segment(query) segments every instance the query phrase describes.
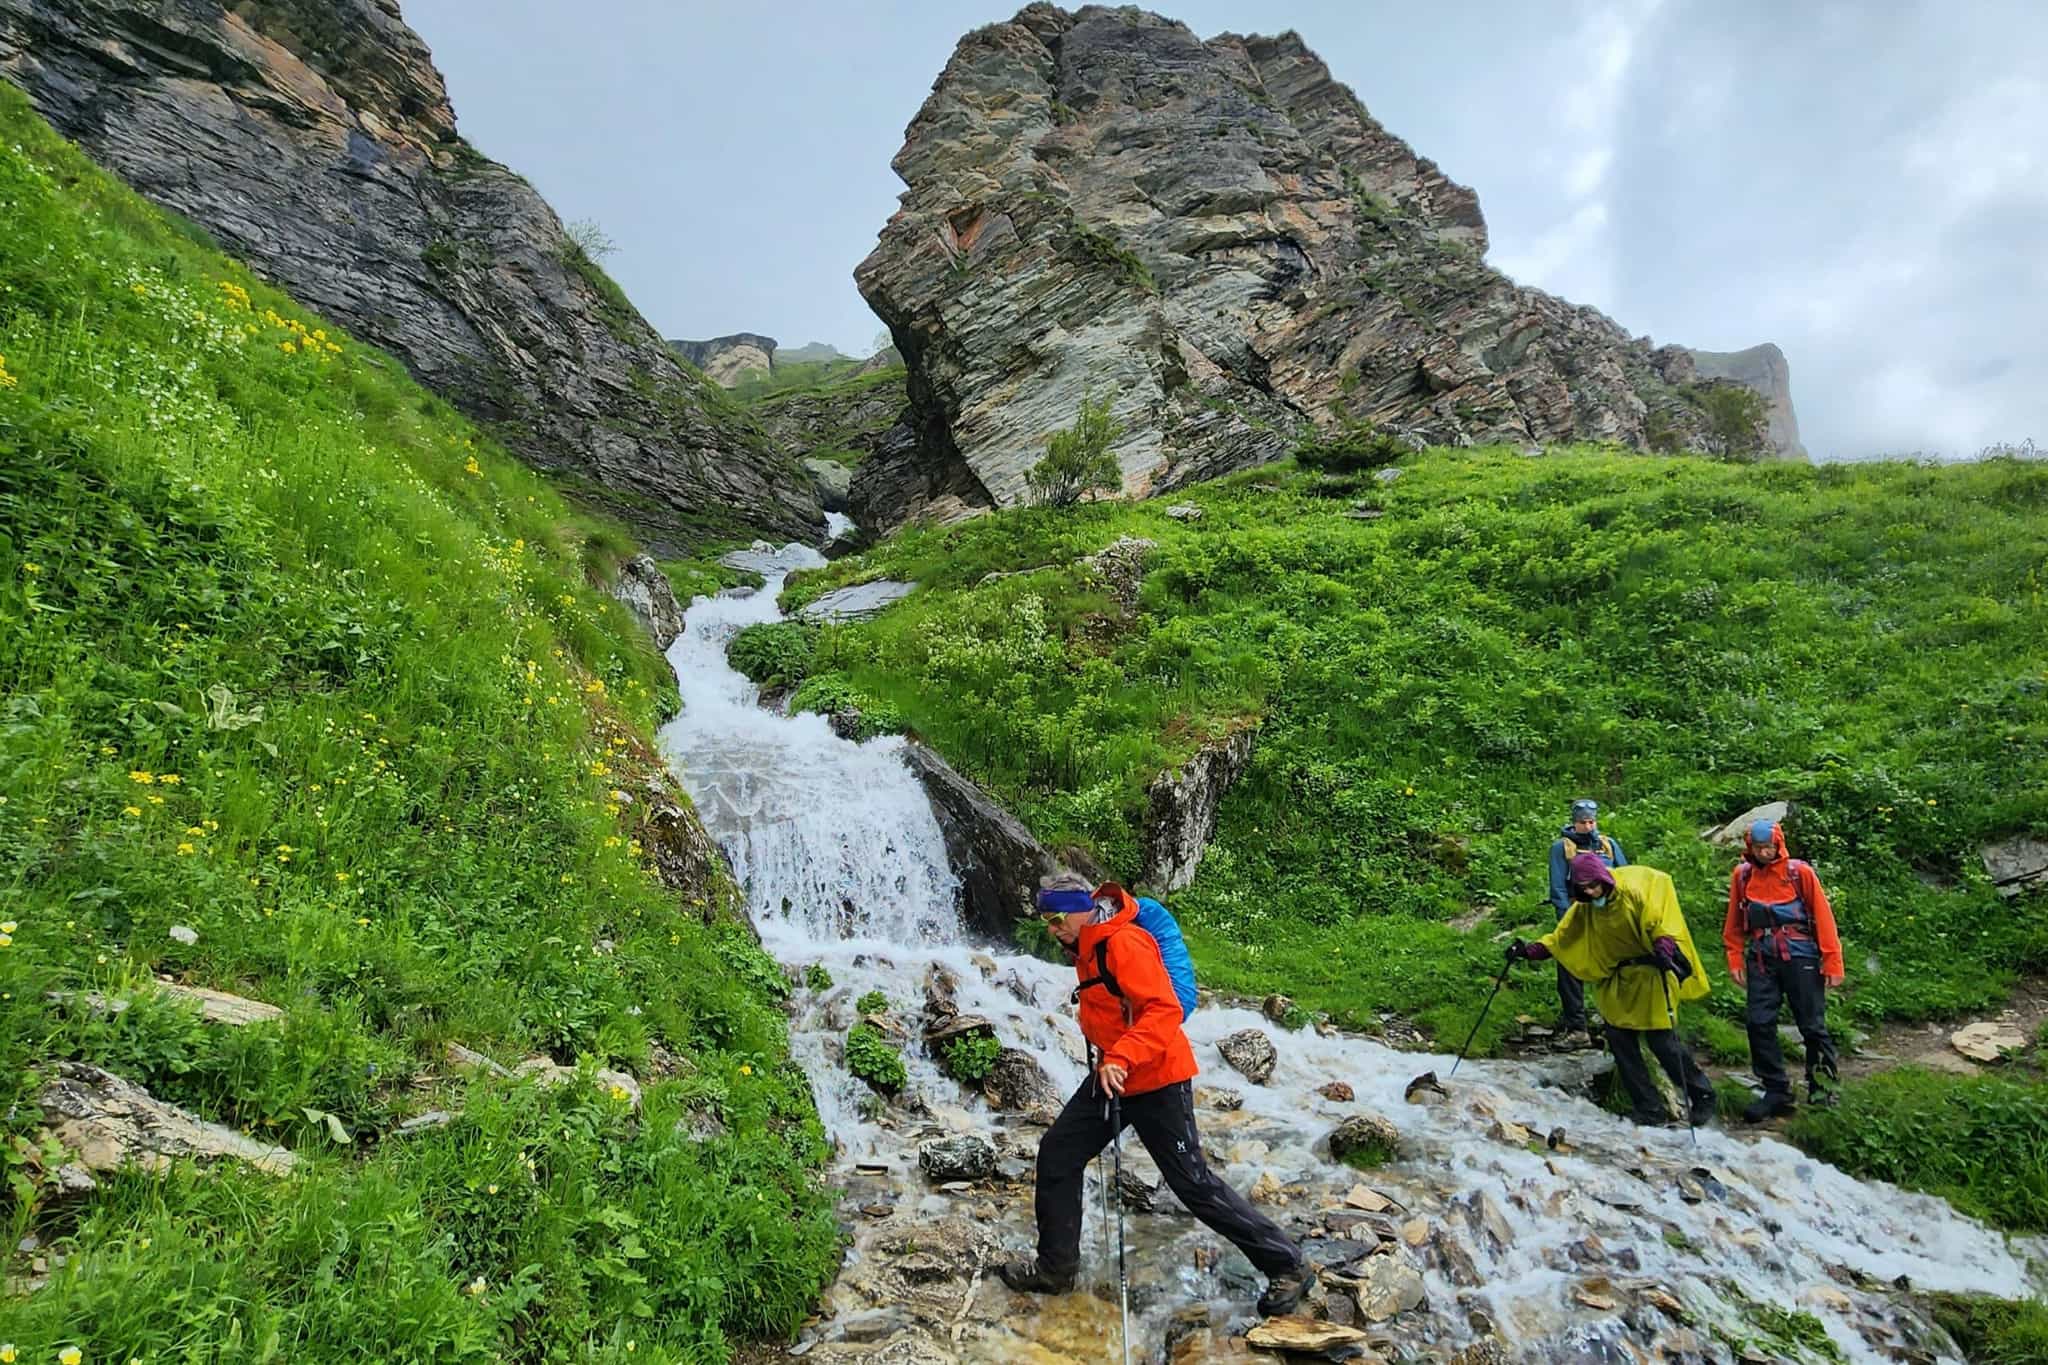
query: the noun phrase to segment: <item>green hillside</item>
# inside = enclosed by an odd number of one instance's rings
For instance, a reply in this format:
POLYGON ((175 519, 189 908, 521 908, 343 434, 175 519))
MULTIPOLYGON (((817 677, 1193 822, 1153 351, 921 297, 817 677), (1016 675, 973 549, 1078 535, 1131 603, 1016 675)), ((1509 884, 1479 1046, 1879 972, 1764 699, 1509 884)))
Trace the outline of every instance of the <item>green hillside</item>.
MULTIPOLYGON (((667 888, 641 845, 651 726, 673 702, 672 679, 602 581, 629 543, 590 521, 381 356, 269 289, 89 165, 0 85, 0 677, 0 1112, 5 1112, 8 1245, 38 1247, 48 1286, 0 1300, 0 1340, 35 1362, 75 1346, 86 1360, 723 1360, 728 1336, 784 1332, 805 1312, 837 1256, 836 1234, 814 1175, 825 1141, 785 1042, 778 970, 726 916, 733 890, 720 873, 667 888), (239 1166, 103 1175, 90 1195, 62 1194, 36 1100, 61 1059, 89 1060, 207 1118, 289 1147, 305 1167, 284 1181, 239 1166), (157 975, 282 1006, 283 1020, 239 1029, 205 1023, 155 990, 157 975), (511 1064, 535 1054, 585 1071, 560 1089, 463 1075, 447 1062, 451 1042, 511 1064), (648 1087, 642 1109, 588 1074, 597 1065, 629 1070, 648 1087), (432 1108, 460 1112, 455 1121, 398 1139, 395 1124, 432 1108)), ((37 1273, 27 1251, 10 1256, 11 1277, 37 1273)))
MULTIPOLYGON (((1173 521, 1161 502, 1011 511, 951 528, 912 530, 792 585, 792 601, 865 576, 911 577, 926 587, 873 622, 830 629, 792 654, 809 673, 798 701, 897 717, 1013 804, 1045 842, 1089 845, 1114 872, 1135 873, 1145 781, 1208 741, 1249 723, 1260 728, 1252 768, 1223 802, 1217 837, 1194 885, 1176 896, 1206 984, 1256 995, 1275 990, 1365 1028, 1392 1010, 1461 1036, 1499 963, 1498 934, 1547 928, 1545 856, 1574 796, 1597 797, 1630 856, 1671 872, 1697 937, 1715 962, 1731 857, 1699 833, 1775 797, 1798 803, 1792 841, 1831 887, 1848 944, 1850 984, 1836 1004, 1855 1023, 1938 1014, 1998 1001, 2018 974, 2048 968, 2048 905, 1998 899, 1977 860, 1984 841, 2048 823, 2048 465, 2002 460, 1972 466, 1747 464, 1566 449, 1535 458, 1484 448, 1410 456, 1392 481, 1270 467, 1183 492, 1201 519, 1173 521), (1125 534, 1156 541, 1131 611, 1077 561, 1125 534)), ((1547 974, 1530 971, 1487 1023, 1487 1044, 1520 1013, 1555 1013, 1547 974)), ((1739 1019, 1740 996, 1717 964, 1713 1011, 1739 1019)))

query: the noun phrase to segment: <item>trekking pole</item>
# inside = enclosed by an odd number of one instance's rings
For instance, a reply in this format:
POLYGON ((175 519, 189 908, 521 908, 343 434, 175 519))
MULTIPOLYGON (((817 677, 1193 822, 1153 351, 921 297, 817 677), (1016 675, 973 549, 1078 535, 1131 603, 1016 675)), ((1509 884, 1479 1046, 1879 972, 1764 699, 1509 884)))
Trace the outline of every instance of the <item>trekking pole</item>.
POLYGON ((1505 962, 1482 1009, 1460 1051, 1449 1074, 1453 1077, 1469 1049, 1512 965, 1511 962, 1505 962))
POLYGON ((1120 1099, 1112 1094, 1110 1101, 1110 1118, 1112 1129, 1113 1182, 1117 1187, 1115 1192, 1117 1235, 1117 1254, 1120 1306, 1123 1365, 1130 1365, 1129 1310, 1128 1280, 1126 1264, 1123 1204, 1121 1186, 1121 1163, 1120 1148, 1121 1120, 1120 1099))
POLYGON ((1697 1148, 1697 1131, 1692 1119, 1692 1098, 1689 1079, 1690 1051, 1678 1029, 1678 1021, 1671 989, 1671 973, 1660 971, 1660 978, 1663 984, 1667 1003, 1667 1011, 1675 1045, 1680 1056, 1681 1085, 1685 1093, 1680 1097, 1686 1112, 1690 1139, 1693 1146, 1697 1148))

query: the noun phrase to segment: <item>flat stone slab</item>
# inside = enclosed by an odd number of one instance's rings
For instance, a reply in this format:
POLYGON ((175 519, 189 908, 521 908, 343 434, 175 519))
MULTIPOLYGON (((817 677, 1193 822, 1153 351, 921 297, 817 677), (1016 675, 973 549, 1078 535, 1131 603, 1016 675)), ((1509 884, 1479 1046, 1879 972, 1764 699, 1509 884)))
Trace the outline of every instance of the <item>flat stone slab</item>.
POLYGON ((66 1061, 59 1064, 58 1077, 42 1089, 37 1102, 50 1123, 48 1132, 90 1172, 113 1172, 131 1164, 152 1172, 165 1170, 173 1159, 231 1158, 273 1175, 288 1174, 299 1159, 284 1147, 255 1140, 152 1097, 145 1089, 90 1064, 66 1061))
MULTIPOLYGON (((158 993, 177 1001, 195 1005, 205 1021, 238 1027, 273 1021, 284 1017, 284 1011, 276 1006, 204 987, 192 987, 160 980, 151 987, 158 993)), ((126 1011, 132 1001, 126 998, 107 996, 97 992, 52 991, 47 997, 55 1003, 77 1002, 95 1013, 117 1015, 126 1011)))
POLYGON ((916 584, 894 580, 877 580, 827 592, 799 609, 797 614, 800 619, 823 622, 851 621, 868 619, 915 591, 916 584))

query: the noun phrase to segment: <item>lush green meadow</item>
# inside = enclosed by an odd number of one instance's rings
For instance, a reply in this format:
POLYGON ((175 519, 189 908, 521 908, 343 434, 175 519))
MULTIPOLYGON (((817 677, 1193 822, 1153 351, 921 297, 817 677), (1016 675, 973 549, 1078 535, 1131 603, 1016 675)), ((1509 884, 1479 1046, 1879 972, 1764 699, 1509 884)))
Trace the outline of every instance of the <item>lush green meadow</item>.
POLYGON ((837 1236, 815 1174, 825 1141, 786 1047, 777 970, 726 914, 733 890, 720 874, 679 892, 658 882, 638 841, 640 809, 613 794, 654 768, 647 736, 674 697, 661 660, 604 588, 626 538, 577 511, 383 357, 298 307, 93 168, 0 89, 0 666, 0 1112, 5 1112, 8 1239, 63 1258, 39 1293, 0 1300, 0 1339, 35 1361, 75 1345, 87 1359, 721 1360, 730 1336, 783 1333, 804 1314, 837 1257, 837 1236), (91 1061, 203 1116, 291 1148, 305 1168, 284 1181, 241 1168, 110 1175, 87 1197, 60 1194, 36 1102, 57 1060, 91 1061), (161 998, 155 975, 247 995, 283 1008, 282 1021, 231 1030, 161 998), (583 1080, 552 1091, 453 1071, 444 1052, 455 1041, 509 1064, 531 1054, 583 1067, 583 1080), (642 1110, 588 1073, 609 1064, 650 1082, 642 1110), (397 1122, 431 1108, 460 1109, 454 1122, 399 1140, 397 1122))

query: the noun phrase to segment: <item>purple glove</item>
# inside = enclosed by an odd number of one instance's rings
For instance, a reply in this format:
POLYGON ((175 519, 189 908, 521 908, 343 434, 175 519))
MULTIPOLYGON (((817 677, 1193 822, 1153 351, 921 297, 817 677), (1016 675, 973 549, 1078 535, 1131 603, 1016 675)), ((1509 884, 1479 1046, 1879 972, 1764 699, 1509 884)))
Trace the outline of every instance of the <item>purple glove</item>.
POLYGON ((1670 972, 1682 981, 1691 975, 1691 964, 1681 953, 1676 939, 1671 936, 1660 936, 1654 940, 1652 954, 1663 971, 1670 972))
POLYGON ((1507 950, 1507 957, 1510 962, 1518 960, 1534 961, 1550 959, 1552 955, 1550 950, 1540 942, 1515 939, 1507 950))

